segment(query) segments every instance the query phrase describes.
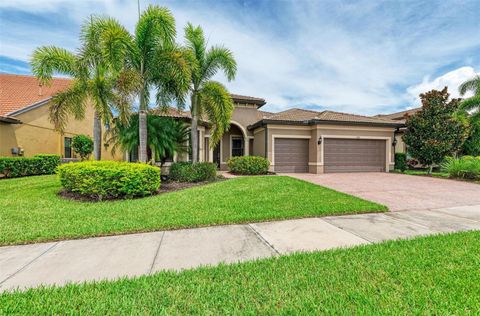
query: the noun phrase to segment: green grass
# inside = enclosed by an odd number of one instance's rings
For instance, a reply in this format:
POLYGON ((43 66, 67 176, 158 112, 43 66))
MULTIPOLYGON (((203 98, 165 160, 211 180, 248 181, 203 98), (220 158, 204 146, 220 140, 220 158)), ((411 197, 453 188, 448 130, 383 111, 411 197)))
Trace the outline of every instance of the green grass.
POLYGON ((480 310, 480 231, 419 238, 414 240, 392 241, 380 244, 323 252, 298 254, 246 263, 184 271, 180 273, 162 272, 154 275, 116 281, 71 285, 61 288, 43 288, 9 294, 0 294, 0 314, 52 315, 57 314, 109 315, 154 314, 208 314, 212 315, 235 314, 248 314, 355 315, 453 315, 477 314, 480 310))
POLYGON ((14 244, 95 236, 141 231, 146 231, 234 223, 250 222, 314 216, 381 211, 385 211, 387 207, 289 177, 272 176, 254 177, 242 177, 183 190, 140 199, 97 202, 82 202, 67 200, 56 195, 61 188, 56 176, 37 176, 0 181, 0 245, 14 244))
POLYGON ((441 171, 435 172, 433 172, 429 175, 427 171, 419 170, 405 170, 404 172, 405 174, 414 175, 420 175, 436 177, 441 178, 449 178, 449 174, 445 172, 439 172, 441 171))
POLYGON ((480 184, 480 181, 471 180, 467 179, 461 179, 450 177, 450 176, 447 172, 443 172, 439 171, 433 172, 429 175, 427 171, 425 170, 405 170, 404 172, 398 171, 400 170, 396 170, 393 172, 400 173, 410 175, 425 176, 438 178, 455 180, 468 182, 480 184))

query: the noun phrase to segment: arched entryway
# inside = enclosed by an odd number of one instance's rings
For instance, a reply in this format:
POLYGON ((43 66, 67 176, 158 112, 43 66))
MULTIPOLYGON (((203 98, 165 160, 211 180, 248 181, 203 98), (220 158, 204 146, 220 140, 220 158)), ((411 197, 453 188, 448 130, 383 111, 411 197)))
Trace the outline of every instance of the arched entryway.
POLYGON ((223 136, 221 140, 213 150, 212 153, 213 162, 217 164, 220 169, 225 169, 227 161, 232 157, 239 156, 243 156, 248 155, 249 151, 249 139, 247 135, 244 127, 237 122, 231 120, 230 128, 223 136))

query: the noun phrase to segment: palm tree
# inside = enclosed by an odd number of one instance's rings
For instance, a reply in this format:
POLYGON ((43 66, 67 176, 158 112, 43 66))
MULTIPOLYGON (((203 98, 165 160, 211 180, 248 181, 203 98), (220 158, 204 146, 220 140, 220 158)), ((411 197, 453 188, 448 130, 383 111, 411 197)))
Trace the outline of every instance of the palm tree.
POLYGON ((92 16, 90 20, 83 25, 81 32, 81 46, 79 53, 75 54, 65 49, 52 46, 45 46, 37 48, 34 52, 31 60, 32 72, 37 77, 41 84, 50 84, 53 74, 65 75, 73 78, 72 84, 65 90, 59 92, 53 96, 50 105, 50 119, 58 131, 63 132, 71 114, 76 119, 84 119, 86 108, 91 104, 94 109, 94 124, 93 128, 94 150, 94 160, 101 160, 102 120, 106 125, 112 120, 112 111, 117 112, 121 120, 126 120, 129 114, 131 101, 130 96, 135 89, 134 80, 129 80, 133 75, 126 71, 118 71, 102 56, 98 40, 104 20, 92 16))
MULTIPOLYGON (((172 157, 177 153, 183 153, 189 151, 187 146, 188 138, 190 132, 188 127, 183 122, 175 120, 171 118, 157 116, 148 114, 147 117, 147 145, 150 149, 156 162, 160 161, 162 166, 168 157, 172 157)), ((107 143, 112 144, 112 154, 114 154, 119 147, 125 151, 132 152, 139 148, 139 115, 133 115, 128 123, 117 122, 113 128, 108 131, 108 138, 107 143)))
POLYGON ((480 121, 480 76, 477 76, 473 78, 462 83, 459 88, 459 91, 462 96, 466 94, 469 90, 475 94, 473 96, 462 101, 460 105, 461 109, 465 111, 472 111, 471 121, 479 123, 480 121))
POLYGON ((150 101, 150 92, 154 87, 156 91, 156 104, 160 107, 165 107, 175 101, 180 106, 184 104, 190 81, 192 65, 190 65, 188 53, 175 44, 176 31, 174 17, 167 8, 150 5, 140 16, 133 35, 128 32, 123 26, 116 21, 111 19, 105 27, 100 40, 104 56, 112 63, 136 73, 140 89, 137 94, 139 101, 139 159, 142 163, 147 161, 147 142, 148 136, 147 117, 150 101))
POLYGON ((229 81, 233 80, 235 76, 237 67, 233 54, 230 50, 222 46, 214 46, 207 50, 207 43, 202 28, 199 26, 195 27, 189 22, 185 28, 185 33, 186 45, 194 59, 193 63, 190 87, 191 97, 191 102, 190 109, 192 117, 191 134, 192 158, 193 162, 198 162, 198 157, 197 150, 195 150, 198 146, 198 134, 197 130, 199 117, 205 115, 212 124, 210 143, 213 148, 220 140, 224 132, 228 130, 230 125, 230 119, 234 108, 233 101, 228 91, 221 83, 210 80, 219 70, 223 71, 229 81))

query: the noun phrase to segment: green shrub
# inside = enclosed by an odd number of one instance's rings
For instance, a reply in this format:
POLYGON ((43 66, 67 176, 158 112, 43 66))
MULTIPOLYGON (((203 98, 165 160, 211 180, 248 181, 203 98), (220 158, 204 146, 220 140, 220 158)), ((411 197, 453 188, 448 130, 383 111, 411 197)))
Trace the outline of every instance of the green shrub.
POLYGON ((450 157, 449 156, 446 160, 442 165, 442 170, 448 173, 450 177, 456 178, 467 179, 480 180, 480 157, 463 156, 465 157, 457 159, 450 157))
POLYGON ((235 174, 252 175, 267 174, 270 164, 268 160, 262 157, 258 156, 241 156, 237 157, 234 157, 228 160, 228 165, 230 172, 235 174))
POLYGON ((81 158, 81 160, 83 160, 87 159, 89 155, 93 152, 94 147, 94 143, 92 139, 88 136, 84 135, 77 135, 73 137, 72 142, 72 147, 75 153, 79 154, 81 158))
POLYGON ((407 168, 407 161, 406 154, 404 153, 395 153, 395 168, 396 170, 405 171, 407 168))
POLYGON ((169 176, 173 181, 186 182, 196 182, 209 181, 215 179, 217 172, 217 168, 214 163, 206 162, 193 163, 189 162, 174 162, 171 166, 169 172, 169 176))
POLYGON ((160 188, 160 169, 156 167, 145 164, 124 162, 106 161, 95 161, 93 162, 83 162, 64 164, 58 167, 57 171, 62 185, 66 191, 79 194, 88 197, 100 200, 105 199, 142 196, 153 194, 160 188))
POLYGON ((53 174, 56 168, 60 163, 60 155, 44 154, 39 154, 31 158, 19 157, 0 157, 0 175, 6 178, 10 178, 28 176, 46 174, 53 174))

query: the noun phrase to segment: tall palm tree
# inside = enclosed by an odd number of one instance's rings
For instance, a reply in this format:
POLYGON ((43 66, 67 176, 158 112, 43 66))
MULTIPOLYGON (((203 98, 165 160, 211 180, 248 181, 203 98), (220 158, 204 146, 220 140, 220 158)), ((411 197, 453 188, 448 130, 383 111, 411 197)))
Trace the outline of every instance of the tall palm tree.
POLYGON ((59 92, 53 96, 50 105, 50 119, 58 131, 63 132, 70 116, 76 119, 84 119, 86 108, 91 104, 94 109, 94 124, 93 128, 94 150, 94 160, 101 160, 102 122, 108 125, 112 118, 112 111, 117 112, 121 120, 126 120, 130 111, 130 96, 135 89, 133 81, 129 79, 133 76, 128 71, 117 71, 102 55, 98 40, 102 29, 103 19, 92 16, 82 27, 80 39, 81 45, 79 52, 75 54, 65 49, 53 46, 45 46, 37 48, 34 52, 31 60, 32 72, 37 77, 41 84, 50 84, 53 74, 61 74, 73 78, 72 84, 65 90, 59 92))
POLYGON ((459 88, 459 91, 462 96, 466 94, 469 90, 475 94, 473 96, 462 101, 460 105, 461 109, 465 111, 472 111, 471 120, 478 123, 480 122, 480 76, 478 75, 473 78, 462 83, 459 88))
POLYGON ((195 27, 189 22, 185 28, 185 38, 187 47, 194 59, 190 86, 191 98, 191 102, 190 109, 192 117, 191 134, 192 158, 194 162, 198 162, 198 154, 196 148, 198 148, 198 119, 204 114, 212 124, 211 136, 210 140, 211 146, 216 145, 220 140, 224 132, 228 130, 230 125, 230 120, 234 107, 233 101, 228 91, 222 84, 211 79, 218 71, 222 70, 229 81, 233 80, 236 74, 237 66, 232 52, 228 49, 222 46, 214 46, 207 50, 207 42, 205 39, 204 32, 200 26, 195 27))
POLYGON ((176 31, 174 17, 168 9, 151 4, 146 10, 141 13, 133 35, 131 34, 123 26, 111 18, 106 26, 100 40, 104 56, 113 63, 130 71, 136 73, 140 89, 137 94, 139 101, 139 159, 142 163, 147 161, 147 114, 150 102, 150 93, 154 88, 156 92, 156 106, 164 107, 175 101, 180 105, 184 104, 190 81, 192 67, 189 61, 188 53, 175 44, 176 31))

